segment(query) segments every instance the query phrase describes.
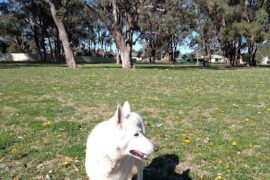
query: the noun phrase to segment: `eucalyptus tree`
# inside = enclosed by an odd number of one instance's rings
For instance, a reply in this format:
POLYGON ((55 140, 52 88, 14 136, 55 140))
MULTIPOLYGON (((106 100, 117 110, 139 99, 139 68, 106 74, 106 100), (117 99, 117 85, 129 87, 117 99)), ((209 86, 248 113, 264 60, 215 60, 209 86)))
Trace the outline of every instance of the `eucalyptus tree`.
POLYGON ((166 49, 169 55, 169 60, 170 64, 175 62, 175 58, 178 45, 180 45, 187 36, 192 33, 192 29, 194 26, 194 16, 192 12, 191 14, 191 9, 190 2, 185 0, 170 0, 165 2, 163 5, 163 9, 165 9, 164 15, 162 17, 160 21, 161 21, 161 25, 160 26, 162 34, 163 32, 164 39, 167 44, 167 48, 166 49))
MULTIPOLYGON (((115 43, 120 55, 122 62, 122 68, 132 68, 133 65, 131 56, 132 54, 132 47, 136 42, 139 38, 134 40, 133 37, 134 33, 137 32, 142 33, 139 26, 139 23, 142 19, 142 15, 153 9, 157 9, 160 7, 155 6, 155 1, 147 0, 136 0, 132 1, 120 0, 103 0, 101 1, 97 0, 93 0, 86 3, 86 4, 93 16, 94 15, 101 21, 104 26, 110 33, 114 39, 115 43)), ((159 1, 164 3, 167 1, 159 1)))
MULTIPOLYGON (((204 33, 198 33, 200 34, 199 38, 204 42, 214 42, 213 44, 218 46, 230 60, 232 66, 238 65, 239 60, 243 54, 246 54, 246 59, 247 65, 256 66, 256 55, 259 48, 267 38, 269 30, 269 0, 251 0, 239 1, 231 0, 227 1, 217 0, 202 1, 194 0, 198 12, 200 12, 199 16, 204 17, 201 22, 205 25, 201 32, 206 32, 204 33), (210 36, 204 36, 203 34, 207 34, 210 36)), ((209 43, 209 48, 215 51, 215 48, 211 47, 211 43, 209 43)))
MULTIPOLYGON (((67 32, 66 31, 63 21, 63 15, 61 16, 59 12, 60 11, 62 10, 66 12, 66 8, 62 8, 61 10, 61 7, 57 10, 54 2, 50 0, 41 0, 46 4, 47 4, 50 10, 51 14, 56 26, 57 26, 58 31, 61 42, 62 42, 65 56, 65 58, 67 65, 70 69, 76 69, 76 64, 74 56, 72 50, 71 50, 67 32)), ((61 1, 60 4, 62 5, 61 1)))
POLYGON ((11 52, 26 52, 30 49, 29 46, 28 42, 29 38, 29 24, 26 22, 22 13, 22 10, 19 3, 14 1, 8 0, 10 1, 5 1, 0 3, 0 33, 3 39, 4 39, 8 46, 8 51, 11 52))
POLYGON ((169 62, 175 62, 175 54, 178 46, 183 40, 187 35, 191 33, 191 28, 193 23, 194 17, 192 13, 190 13, 190 9, 189 1, 183 0, 169 0, 165 1, 152 1, 153 8, 150 9, 141 15, 139 23, 140 30, 142 34, 141 38, 146 46, 146 51, 150 56, 150 61, 155 62, 156 57, 156 53, 159 51, 167 52, 169 55, 169 62))

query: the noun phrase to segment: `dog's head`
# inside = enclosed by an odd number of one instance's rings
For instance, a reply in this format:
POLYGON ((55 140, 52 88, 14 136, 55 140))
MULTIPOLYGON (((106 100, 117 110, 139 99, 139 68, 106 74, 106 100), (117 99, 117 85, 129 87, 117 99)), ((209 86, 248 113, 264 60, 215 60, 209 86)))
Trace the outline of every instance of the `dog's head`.
POLYGON ((158 147, 152 143, 149 139, 145 137, 145 129, 142 118, 141 117, 138 113, 132 112, 129 103, 126 101, 123 106, 124 107, 118 106, 116 111, 115 114, 111 120, 113 121, 115 127, 118 132, 121 132, 117 149, 126 155, 129 155, 134 157, 140 160, 143 160, 147 159, 147 156, 152 153, 158 151, 158 147))

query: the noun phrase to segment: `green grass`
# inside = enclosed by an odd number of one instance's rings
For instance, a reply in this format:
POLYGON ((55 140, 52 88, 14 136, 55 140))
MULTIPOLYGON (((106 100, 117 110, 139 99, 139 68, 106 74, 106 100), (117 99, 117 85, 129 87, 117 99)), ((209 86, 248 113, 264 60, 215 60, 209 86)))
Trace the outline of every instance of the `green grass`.
POLYGON ((57 65, 27 64, 7 64, 1 63, 0 69, 0 179, 10 179, 15 176, 24 179, 41 179, 50 176, 56 179, 86 179, 84 168, 85 148, 86 139, 89 132, 98 122, 105 120, 113 115, 117 105, 123 103, 126 99, 130 102, 133 110, 138 112, 143 116, 148 132, 148 136, 160 146, 160 151, 152 156, 145 164, 149 164, 153 158, 168 154, 174 154, 178 156, 180 161, 175 171, 180 174, 186 169, 190 169, 190 178, 195 179, 214 179, 219 175, 226 179, 266 179, 270 177, 270 68, 243 68, 237 69, 214 66, 207 68, 173 65, 137 65, 135 70, 124 70, 115 65, 80 65, 79 70, 71 71, 65 67, 57 65))

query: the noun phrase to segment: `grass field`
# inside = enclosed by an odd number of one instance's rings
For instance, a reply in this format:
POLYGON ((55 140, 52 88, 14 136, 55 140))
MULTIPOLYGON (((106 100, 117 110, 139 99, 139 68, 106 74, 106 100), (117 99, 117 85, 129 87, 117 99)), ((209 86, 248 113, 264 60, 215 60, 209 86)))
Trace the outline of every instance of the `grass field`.
POLYGON ((160 151, 150 157, 146 164, 151 163, 152 159, 167 154, 174 155, 179 158, 179 163, 175 168, 175 174, 181 175, 183 171, 190 169, 189 177, 193 179, 266 179, 270 178, 270 68, 247 68, 235 69, 218 67, 202 68, 173 65, 139 65, 133 70, 124 70, 115 65, 80 65, 79 70, 71 71, 62 66, 56 65, 26 64, 0 64, 0 179, 20 178, 25 179, 42 179, 46 178, 59 179, 86 179, 84 168, 85 145, 88 132, 98 123, 112 116, 118 104, 122 104, 125 100, 129 101, 133 110, 139 112, 144 119, 149 137, 160 146, 160 151))

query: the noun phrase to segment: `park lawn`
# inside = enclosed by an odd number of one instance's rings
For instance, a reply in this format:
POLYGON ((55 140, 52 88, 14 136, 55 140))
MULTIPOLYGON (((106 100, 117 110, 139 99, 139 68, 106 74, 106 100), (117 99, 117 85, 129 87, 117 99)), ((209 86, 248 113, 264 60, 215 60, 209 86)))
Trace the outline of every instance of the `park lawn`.
POLYGON ((0 71, 0 179, 20 178, 25 179, 41 179, 49 176, 54 179, 86 179, 84 167, 86 137, 90 130, 98 123, 112 116, 118 104, 122 104, 125 100, 129 101, 133 110, 139 112, 144 119, 148 131, 147 136, 159 145, 160 151, 153 155, 147 160, 146 165, 150 163, 153 158, 162 156, 166 154, 175 154, 181 162, 175 167, 175 172, 179 174, 190 168, 189 176, 193 179, 266 179, 270 177, 270 68, 224 68, 218 67, 203 68, 175 65, 138 65, 132 70, 124 70, 115 65, 106 64, 96 65, 80 65, 79 69, 72 71, 61 65, 23 64, 5 64, 1 63, 0 71))

